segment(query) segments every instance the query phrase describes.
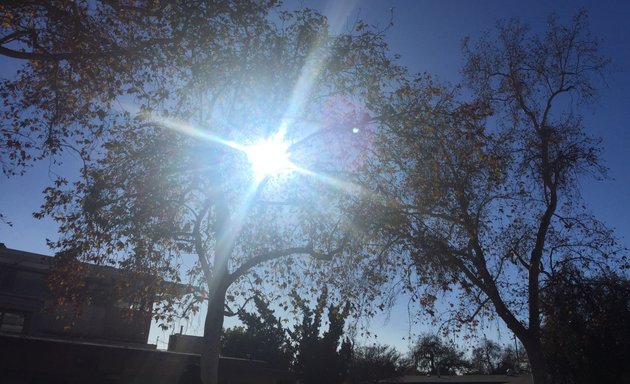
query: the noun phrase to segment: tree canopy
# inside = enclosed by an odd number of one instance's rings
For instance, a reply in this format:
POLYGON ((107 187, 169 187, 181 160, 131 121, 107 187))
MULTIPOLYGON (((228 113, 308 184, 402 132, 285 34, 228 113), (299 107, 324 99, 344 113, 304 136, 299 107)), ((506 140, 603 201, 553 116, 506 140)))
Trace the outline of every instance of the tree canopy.
POLYGON ((522 346, 518 349, 511 346, 504 347, 492 340, 484 338, 480 341, 478 345, 472 349, 469 368, 471 373, 486 374, 505 374, 509 372, 520 372, 529 370, 526 358, 522 352, 518 353, 519 350, 522 351, 522 346))
POLYGON ((218 61, 226 63, 236 59, 234 55, 245 32, 239 28, 246 23, 260 26, 274 2, 261 2, 256 6, 236 1, 213 4, 204 1, 155 3, 149 2, 130 3, 117 1, 81 2, 49 1, 8 1, 0 9, 1 26, 0 55, 18 60, 20 65, 14 78, 2 79, 0 93, 3 103, 1 132, 4 139, 0 158, 3 172, 8 175, 21 172, 32 160, 55 154, 64 149, 75 148, 85 157, 89 157, 97 139, 108 134, 108 128, 127 116, 124 109, 118 108, 121 98, 136 105, 151 109, 167 98, 169 92, 199 78, 191 73, 194 66, 190 48, 214 53, 218 61), (157 86, 166 83, 179 85, 158 90, 157 86), (228 49, 230 36, 235 49, 228 49), (146 92, 148 87, 154 92, 146 92))
POLYGON ((421 336, 412 349, 411 354, 416 370, 422 374, 439 375, 453 375, 460 374, 467 371, 469 363, 464 357, 464 353, 458 349, 455 345, 445 341, 435 334, 425 334, 421 336))
POLYGON ((348 366, 350 362, 352 345, 348 339, 342 340, 345 321, 348 316, 349 305, 342 306, 340 305, 328 304, 328 295, 326 289, 320 296, 314 308, 310 308, 304 304, 299 305, 302 315, 302 322, 296 326, 294 331, 289 332, 295 347, 295 360, 293 368, 302 383, 306 384, 327 383, 335 383, 340 384, 344 382, 348 371, 348 366), (321 329, 324 312, 327 312, 328 328, 324 333, 321 329))
POLYGON ((222 356, 235 357, 266 361, 272 368, 289 370, 293 359, 292 349, 288 335, 281 321, 275 316, 274 311, 269 308, 269 304, 262 297, 256 296, 254 298, 256 313, 243 310, 239 311, 238 318, 245 325, 227 329, 223 333, 221 342, 222 346, 221 351, 222 356))
POLYGON ((363 346, 355 346, 352 351, 352 357, 349 369, 347 381, 353 384, 372 384, 377 383, 381 380, 395 378, 393 377, 401 376, 408 367, 408 363, 396 349, 390 346, 381 344, 363 346))
POLYGON ((615 274, 606 275, 598 274, 589 278, 577 269, 572 269, 554 279, 543 293, 546 299, 545 317, 541 329, 544 351, 549 362, 550 373, 554 383, 587 383, 596 381, 605 382, 627 382, 630 377, 630 371, 627 362, 630 357, 630 280, 615 274))

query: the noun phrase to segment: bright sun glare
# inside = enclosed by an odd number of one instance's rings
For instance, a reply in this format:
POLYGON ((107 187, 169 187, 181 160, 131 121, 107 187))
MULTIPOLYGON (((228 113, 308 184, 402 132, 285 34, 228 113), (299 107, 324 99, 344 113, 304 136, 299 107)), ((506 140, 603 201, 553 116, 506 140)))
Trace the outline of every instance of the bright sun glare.
POLYGON ((262 178, 274 175, 292 168, 293 167, 288 154, 289 143, 285 141, 283 135, 279 133, 267 139, 246 147, 245 151, 254 173, 258 178, 262 178))

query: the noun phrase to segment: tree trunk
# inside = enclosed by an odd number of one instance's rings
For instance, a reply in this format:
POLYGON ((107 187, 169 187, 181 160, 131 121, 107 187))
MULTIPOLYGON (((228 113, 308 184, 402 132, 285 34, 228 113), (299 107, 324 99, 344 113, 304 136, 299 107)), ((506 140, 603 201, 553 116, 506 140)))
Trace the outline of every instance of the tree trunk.
MULTIPOLYGON (((493 301, 498 314, 508 327, 523 344, 529 361, 532 374, 533 384, 547 384, 549 381, 547 367, 540 340, 539 331, 540 327, 535 324, 533 326, 535 330, 532 330, 532 323, 529 329, 524 327, 511 313, 500 299, 497 294, 493 301)), ((535 321, 534 317, 531 321, 535 321)))
POLYGON ((201 377, 203 384, 218 384, 219 357, 220 353, 220 340, 222 331, 224 316, 224 296, 219 294, 212 298, 208 305, 208 310, 205 321, 204 328, 204 334, 202 344, 202 349, 200 365, 201 377))
POLYGON ((539 340, 528 338, 521 338, 528 357, 529 362, 532 374, 533 384, 545 384, 549 382, 548 377, 547 365, 545 359, 539 340))
MULTIPOLYGON (((205 251, 202 245, 199 234, 200 220, 197 221, 195 231, 197 235, 196 246, 199 258, 202 263, 205 278, 208 285, 208 291, 210 296, 208 300, 208 308, 205 321, 200 366, 202 384, 218 384, 220 345, 220 341, 223 328, 225 297, 229 282, 225 279, 229 276, 228 263, 233 243, 230 230, 230 216, 228 206, 224 194, 219 193, 214 206, 216 210, 215 234, 216 238, 214 264, 212 270, 207 264, 205 251)), ((205 217, 205 214, 198 217, 205 217)))

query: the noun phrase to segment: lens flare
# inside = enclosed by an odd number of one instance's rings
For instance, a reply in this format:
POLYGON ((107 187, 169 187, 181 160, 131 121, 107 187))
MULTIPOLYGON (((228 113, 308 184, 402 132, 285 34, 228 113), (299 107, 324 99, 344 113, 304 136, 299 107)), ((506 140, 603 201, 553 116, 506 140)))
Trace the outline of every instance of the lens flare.
POLYGON ((290 160, 288 151, 290 144, 284 140, 284 136, 281 132, 267 139, 245 147, 245 152, 251 165, 252 170, 257 178, 263 178, 281 173, 295 168, 290 160))

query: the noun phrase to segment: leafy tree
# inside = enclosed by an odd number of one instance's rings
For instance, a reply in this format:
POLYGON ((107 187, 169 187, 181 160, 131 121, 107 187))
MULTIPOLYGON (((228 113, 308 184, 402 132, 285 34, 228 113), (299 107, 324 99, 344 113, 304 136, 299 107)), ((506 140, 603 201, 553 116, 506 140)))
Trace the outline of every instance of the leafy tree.
POLYGON ((528 370, 528 364, 521 359, 523 354, 517 354, 515 349, 510 346, 502 347, 497 343, 488 339, 483 339, 477 347, 473 348, 470 363, 471 372, 482 374, 504 374, 508 372, 519 372, 524 370, 528 370))
POLYGON ((503 350, 500 358, 498 367, 497 369, 499 373, 514 372, 531 372, 531 370, 527 356, 523 351, 522 344, 518 343, 518 348, 510 346, 506 346, 503 350))
POLYGON ((457 349, 454 344, 446 343, 438 336, 434 334, 424 334, 416 343, 413 348, 411 353, 414 364, 419 372, 427 374, 436 375, 442 374, 449 375, 457 374, 467 370, 469 363, 464 357, 464 352, 457 349))
POLYGON ((496 34, 486 34, 476 43, 466 41, 464 48, 465 63, 463 72, 470 100, 461 95, 460 88, 438 84, 426 75, 406 80, 383 102, 379 110, 380 134, 376 141, 379 158, 372 160, 362 182, 376 193, 355 206, 358 221, 382 235, 381 248, 391 250, 380 259, 402 277, 402 285, 431 313, 435 313, 434 303, 442 293, 451 299, 450 318, 455 329, 476 324, 478 316, 499 316, 523 344, 529 358, 535 384, 546 383, 548 373, 541 343, 541 326, 544 297, 540 294, 550 278, 568 264, 589 270, 627 267, 626 259, 620 257, 612 232, 590 215, 580 199, 578 177, 587 174, 603 175, 604 170, 600 163, 598 141, 587 134, 577 111, 596 97, 596 85, 608 62, 598 51, 598 41, 589 34, 586 14, 578 13, 567 27, 550 17, 545 35, 537 36, 517 20, 499 23, 496 34))
POLYGON ((350 343, 346 340, 340 344, 345 320, 348 314, 348 305, 343 309, 330 304, 327 309, 328 317, 328 330, 321 335, 322 317, 328 296, 325 290, 318 299, 316 307, 311 310, 304 302, 300 306, 303 314, 302 323, 290 334, 296 346, 296 358, 293 370, 300 376, 300 381, 306 384, 327 383, 343 383, 347 374, 350 352, 349 354, 350 343))
POLYGON ((338 366, 337 370, 339 373, 339 377, 343 379, 342 382, 346 382, 350 374, 351 368, 351 364, 353 360, 353 345, 349 337, 345 337, 341 343, 338 353, 338 366))
POLYGON ((488 374, 505 373, 499 371, 499 360, 501 356, 502 348, 498 343, 488 339, 483 339, 477 347, 473 348, 471 358, 471 370, 475 373, 488 374))
MULTIPOLYGON (((108 135, 109 128, 126 115, 115 104, 127 101, 146 108, 161 102, 160 97, 144 92, 157 80, 167 78, 182 84, 197 80, 182 78, 183 72, 191 69, 190 51, 207 49, 215 53, 217 60, 228 62, 237 58, 233 50, 223 49, 231 38, 235 43, 244 37, 238 30, 244 21, 260 26, 264 25, 267 12, 273 7, 273 2, 259 2, 259 6, 238 1, 228 1, 217 4, 205 1, 174 2, 64 1, 5 1, 0 7, 0 55, 14 60, 19 66, 15 77, 0 80, 0 95, 2 102, 0 133, 3 139, 0 148, 0 164, 5 175, 20 174, 31 161, 59 153, 65 149, 74 148, 87 159, 99 136, 108 135)), ((166 93, 175 88, 159 90, 166 93)))
POLYGON ((58 252, 52 284, 58 295, 78 305, 89 303, 89 294, 82 290, 82 262, 114 266, 143 286, 131 300, 143 304, 156 298, 155 319, 164 323, 196 311, 202 301, 208 305, 200 370, 204 383, 216 383, 221 330, 225 313, 233 313, 228 306, 248 293, 243 284, 247 280, 257 285, 299 286, 320 278, 314 267, 320 263, 288 256, 310 256, 321 261, 340 256, 350 241, 350 226, 343 221, 336 203, 350 188, 335 178, 361 160, 361 154, 353 149, 366 136, 354 133, 367 123, 364 103, 377 97, 385 79, 398 71, 387 58, 382 35, 359 22, 353 31, 335 37, 325 17, 307 8, 292 13, 280 10, 276 1, 244 1, 126 2, 105 0, 70 2, 60 1, 4 2, 0 8, 0 53, 21 62, 15 78, 1 80, 2 105, 0 159, 5 175, 16 174, 33 160, 74 147, 83 159, 80 179, 73 183, 61 177, 46 192, 46 200, 37 217, 49 215, 59 222, 60 239, 49 244, 58 252), (256 142, 281 136, 289 142, 293 171, 272 176, 252 173, 248 154, 256 142), (307 271, 303 279, 286 279, 294 270, 307 271))
POLYGON ((222 343, 221 354, 226 356, 262 360, 267 362, 273 367, 280 369, 289 370, 293 358, 289 338, 280 320, 276 318, 273 311, 261 297, 254 296, 257 313, 248 313, 243 310, 238 312, 238 317, 243 323, 245 327, 236 327, 225 330, 222 337, 222 343))
POLYGON ((630 280, 614 274, 586 277, 576 269, 557 276, 543 293, 546 298, 544 322, 541 329, 544 350, 548 361, 550 373, 554 383, 573 383, 612 382, 626 383, 630 381, 630 371, 627 362, 630 358, 630 280))
POLYGON ((348 375, 348 382, 354 384, 367 384, 378 383, 381 379, 393 378, 401 375, 407 367, 407 363, 396 349, 388 345, 375 344, 375 345, 356 347, 352 352, 352 357, 348 375))

